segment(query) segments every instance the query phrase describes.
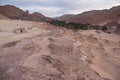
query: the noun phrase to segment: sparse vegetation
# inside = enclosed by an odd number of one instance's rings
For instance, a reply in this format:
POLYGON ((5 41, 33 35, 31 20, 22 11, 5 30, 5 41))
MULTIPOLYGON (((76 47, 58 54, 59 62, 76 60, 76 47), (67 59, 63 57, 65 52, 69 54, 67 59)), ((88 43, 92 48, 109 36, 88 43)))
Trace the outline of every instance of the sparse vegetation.
POLYGON ((104 27, 97 25, 85 24, 79 23, 69 22, 63 21, 54 20, 47 22, 53 25, 64 27, 68 29, 74 29, 72 30, 80 29, 85 30, 90 29, 101 30, 105 32, 107 29, 107 27, 106 26, 102 26, 104 27))
POLYGON ((76 23, 63 21, 53 20, 54 21, 49 21, 48 23, 58 26, 64 27, 70 29, 76 30, 77 29, 81 29, 85 30, 90 28, 91 25, 89 24, 81 24, 83 23, 79 24, 81 23, 76 23))
POLYGON ((105 31, 103 32, 107 31, 107 27, 105 26, 103 26, 102 29, 102 31, 105 31))

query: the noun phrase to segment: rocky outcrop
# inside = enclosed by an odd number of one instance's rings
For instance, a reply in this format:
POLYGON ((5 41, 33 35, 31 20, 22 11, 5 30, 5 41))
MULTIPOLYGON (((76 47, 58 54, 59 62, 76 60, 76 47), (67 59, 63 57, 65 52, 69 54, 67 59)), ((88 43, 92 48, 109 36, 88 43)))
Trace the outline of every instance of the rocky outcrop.
POLYGON ((18 28, 13 31, 13 32, 17 34, 27 33, 28 32, 24 29, 26 28, 18 28))

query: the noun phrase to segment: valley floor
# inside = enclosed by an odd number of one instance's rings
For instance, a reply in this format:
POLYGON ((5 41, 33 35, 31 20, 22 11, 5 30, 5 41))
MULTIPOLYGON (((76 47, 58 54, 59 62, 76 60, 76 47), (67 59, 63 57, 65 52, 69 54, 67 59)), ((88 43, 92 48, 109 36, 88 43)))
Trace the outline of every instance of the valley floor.
POLYGON ((120 35, 114 34, 108 34, 101 31, 91 30, 81 30, 75 31, 50 25, 51 24, 44 23, 27 21, 13 20, 0 20, 0 80, 119 80, 120 78, 120 35))

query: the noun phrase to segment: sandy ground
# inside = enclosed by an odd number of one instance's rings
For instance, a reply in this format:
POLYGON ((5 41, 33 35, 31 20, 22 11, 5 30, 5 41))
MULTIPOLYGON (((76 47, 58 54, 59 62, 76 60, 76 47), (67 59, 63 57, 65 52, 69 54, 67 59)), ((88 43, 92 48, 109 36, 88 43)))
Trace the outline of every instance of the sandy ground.
MULTIPOLYGON (((32 37, 40 34, 45 32, 45 30, 43 29, 38 29, 35 24, 37 24, 36 22, 24 21, 9 20, 0 20, 0 31, 1 29, 0 34, 0 45, 4 45, 3 44, 15 41, 20 40, 26 38, 32 37), (27 31, 24 33, 16 33, 14 32, 16 29, 20 29, 18 28, 23 28, 27 31)), ((40 23, 37 25, 41 26, 42 23, 40 23)), ((43 24, 42 26, 44 26, 43 24)))
POLYGON ((99 39, 102 39, 111 41, 116 42, 120 42, 120 38, 119 34, 111 34, 105 33, 99 30, 87 30, 87 32, 83 30, 79 31, 79 33, 81 33, 85 35, 89 35, 95 37, 99 39))
POLYGON ((82 31, 84 30, 74 31, 70 30, 56 27, 45 23, 40 23, 27 21, 5 20, 0 20, 0 73, 0 80, 119 80, 120 78, 119 73, 120 75, 120 35, 114 34, 108 34, 101 31, 90 30, 82 31), (22 33, 18 31, 16 33, 16 29, 20 29, 20 28, 24 29, 22 33))

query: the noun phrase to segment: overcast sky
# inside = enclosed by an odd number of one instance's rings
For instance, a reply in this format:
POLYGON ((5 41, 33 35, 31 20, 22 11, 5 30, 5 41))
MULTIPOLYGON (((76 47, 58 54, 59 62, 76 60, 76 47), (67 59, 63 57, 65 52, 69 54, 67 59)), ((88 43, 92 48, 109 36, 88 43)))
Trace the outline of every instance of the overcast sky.
POLYGON ((9 4, 14 5, 24 10, 29 10, 29 12, 39 12, 47 16, 53 17, 58 16, 65 14, 76 14, 86 11, 96 9, 94 10, 100 9, 98 10, 103 9, 108 9, 114 6, 120 5, 120 0, 0 0, 0 5, 2 5, 9 4))

